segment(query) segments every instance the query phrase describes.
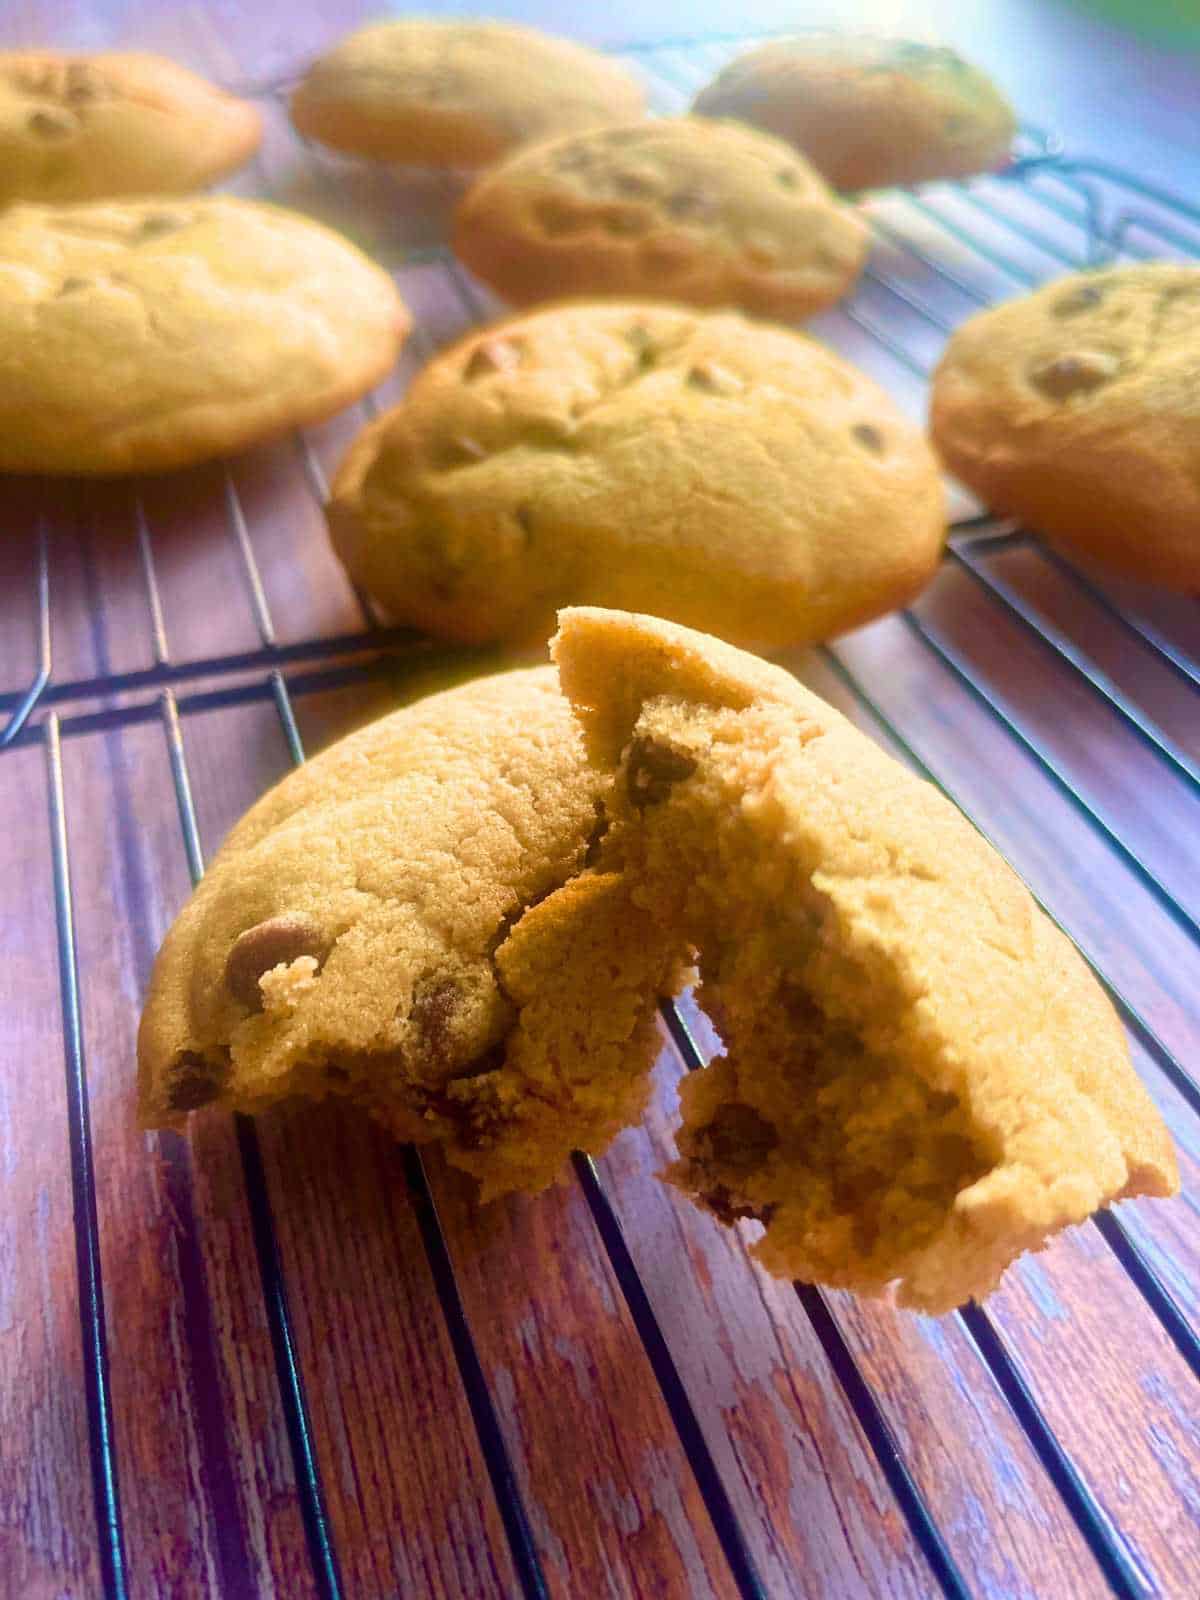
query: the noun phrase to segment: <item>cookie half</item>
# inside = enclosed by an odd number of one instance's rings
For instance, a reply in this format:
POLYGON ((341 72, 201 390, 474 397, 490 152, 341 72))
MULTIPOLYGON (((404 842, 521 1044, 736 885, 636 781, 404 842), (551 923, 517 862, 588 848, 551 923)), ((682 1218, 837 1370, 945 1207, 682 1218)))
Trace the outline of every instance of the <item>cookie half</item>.
POLYGON ((58 474, 116 474, 178 467, 230 452, 340 410, 382 378, 393 365, 410 319, 389 277, 341 236, 293 212, 225 197, 82 204, 68 207, 17 206, 0 215, 0 471, 58 474))
POLYGON ((975 174, 1006 165, 1017 123, 1010 105, 989 78, 949 48, 867 32, 812 29, 792 39, 768 43, 737 58, 697 97, 693 110, 705 116, 733 117, 786 139, 837 189, 851 191, 975 174))
POLYGON ((297 130, 338 150, 389 161, 447 167, 475 167, 494 161, 525 142, 632 118, 644 110, 644 90, 620 64, 584 46, 511 23, 408 18, 374 24, 353 33, 311 65, 292 97, 291 114, 297 130))
POLYGON ((149 194, 178 194, 201 188, 243 165, 258 148, 262 122, 256 107, 225 93, 174 62, 155 55, 136 53, 65 54, 47 51, 0 51, 0 206, 19 201, 58 203, 149 194))
POLYGON ((1162 262, 1111 268, 1068 277, 973 317, 954 333, 934 377, 931 416, 933 440, 947 467, 994 511, 1014 515, 1064 547, 1117 573, 1200 594, 1200 403, 1196 389, 1200 357, 1200 266, 1162 262))
POLYGON ((703 999, 723 1039, 726 1052, 682 1084, 683 1124, 670 1180, 725 1222, 752 1217, 765 1226, 753 1253, 774 1273, 873 1295, 894 1287, 899 1304, 938 1314, 990 1291, 1013 1258, 1117 1199, 1176 1191, 1176 1159, 1163 1123, 1131 1064, 1123 1031, 1111 1005, 1071 944, 1038 909, 1023 885, 953 806, 786 673, 723 644, 655 619, 587 609, 565 611, 552 651, 597 763, 616 775, 600 866, 621 875, 676 940, 697 947, 703 999))
POLYGON ((758 313, 792 319, 808 316, 840 299, 859 276, 868 251, 869 235, 860 217, 833 196, 816 172, 780 140, 737 124, 678 116, 570 136, 528 148, 480 177, 457 209, 454 248, 470 268, 507 300, 519 306, 564 295, 647 295, 705 306, 736 306, 758 313))
POLYGON ((406 1140, 441 1142, 453 1162, 478 1176, 486 1195, 552 1182, 573 1147, 597 1152, 641 1112, 656 1051, 655 996, 679 988, 684 966, 617 876, 587 872, 607 780, 584 761, 579 730, 549 667, 476 681, 396 712, 333 745, 266 794, 235 827, 163 942, 153 973, 138 1040, 140 1113, 147 1127, 177 1125, 202 1105, 257 1112, 286 1097, 348 1097, 406 1140))
POLYGON ((582 303, 550 308, 478 331, 429 363, 398 406, 367 428, 351 448, 336 477, 328 510, 332 541, 348 572, 397 619, 450 639, 542 644, 559 605, 582 602, 647 609, 748 645, 772 649, 827 637, 909 601, 935 572, 944 536, 943 488, 926 441, 871 380, 810 338, 739 317, 646 303, 582 303))

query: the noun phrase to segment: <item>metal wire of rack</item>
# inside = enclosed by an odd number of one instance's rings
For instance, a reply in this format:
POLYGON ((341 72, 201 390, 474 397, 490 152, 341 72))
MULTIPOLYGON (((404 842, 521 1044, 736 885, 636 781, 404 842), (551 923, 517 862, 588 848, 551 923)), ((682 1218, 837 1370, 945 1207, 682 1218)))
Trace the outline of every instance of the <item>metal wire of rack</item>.
MULTIPOLYGON (((152 664, 132 670, 55 678, 50 512, 38 522, 34 571, 36 664, 30 682, 0 692, 0 751, 40 745, 46 771, 91 1469, 105 1594, 122 1598, 130 1591, 108 1365, 106 1310, 96 1203, 96 1150, 92 1141, 68 833, 62 741, 101 731, 157 722, 166 745, 188 870, 197 881, 204 863, 181 719, 252 702, 272 703, 294 762, 305 758, 293 703, 297 697, 358 683, 425 649, 408 630, 381 626, 361 594, 362 629, 281 644, 238 481, 227 465, 220 480, 223 512, 258 634, 256 648, 180 659, 170 648, 150 514, 140 491, 133 496, 133 529, 152 645, 152 664)), ((866 211, 881 247, 861 294, 840 309, 845 322, 908 379, 923 384, 942 338, 971 309, 1078 265, 1171 252, 1200 259, 1200 210, 1109 165, 1066 158, 1046 135, 1030 130, 1009 173, 999 178, 870 199, 866 211), (897 256, 919 269, 916 285, 892 269, 897 256), (903 309, 896 322, 880 306, 903 309)), ((577 1155, 574 1172, 698 1485, 737 1592, 747 1598, 769 1594, 596 1163, 577 1155)), ((288 1292, 255 1125, 239 1116, 236 1131, 264 1301, 316 1591, 331 1600, 344 1592, 294 1335, 288 1292)), ((946 561, 998 612, 1052 657, 1196 799, 1200 798, 1200 764, 1061 629, 983 559, 1028 544, 1024 531, 967 511, 956 524, 946 561)), ((465 1306, 423 1158, 414 1148, 403 1159, 415 1215, 521 1590, 529 1598, 551 1592, 465 1306)), ((971 1304, 957 1315, 1114 1595, 1136 1597, 1159 1592, 1154 1578, 1056 1434, 1004 1332, 984 1308, 971 1304)), ((1200 925, 1187 900, 1059 766, 1053 749, 1006 704, 1003 685, 984 677, 940 624, 911 609, 903 627, 1124 863, 1190 940, 1200 943, 1200 925)), ((797 1284, 800 1303, 940 1594, 960 1600, 976 1592, 952 1551, 825 1292, 797 1284)), ((1159 1251, 1123 1220, 1108 1212, 1093 1225, 1195 1377, 1200 1378, 1200 1338, 1159 1251)), ((1200 666, 1190 649, 1061 556, 1044 550, 1040 557, 1131 646, 1147 652, 1189 692, 1200 688, 1200 666)), ((661 110, 676 110, 745 38, 631 46, 625 53, 646 75, 661 110)), ((1083 952, 1133 1036, 1194 1114, 1200 1115, 1200 1082, 1088 952, 1083 952)), ((823 662, 902 757, 935 784, 939 775, 863 681, 844 642, 821 649, 823 662)), ((468 321, 487 315, 487 305, 447 251, 437 246, 413 258, 444 273, 468 321)), ((666 1031, 690 1068, 706 1059, 685 1013, 674 1004, 662 1008, 666 1031)), ((326 495, 321 465, 306 437, 296 436, 297 465, 314 500, 326 495)), ((977 827, 988 821, 946 786, 977 827)))

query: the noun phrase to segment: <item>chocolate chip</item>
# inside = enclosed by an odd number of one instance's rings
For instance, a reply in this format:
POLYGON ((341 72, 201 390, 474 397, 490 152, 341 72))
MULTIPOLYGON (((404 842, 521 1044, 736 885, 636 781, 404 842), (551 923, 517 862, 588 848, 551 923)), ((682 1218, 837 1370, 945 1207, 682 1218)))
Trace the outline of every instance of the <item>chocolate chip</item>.
POLYGON ((409 1012, 409 1020, 417 1035, 418 1047, 428 1064, 442 1072, 449 1063, 451 1054, 450 1021, 460 1007, 457 988, 447 980, 435 979, 427 982, 415 989, 409 1012))
POLYGON ((702 362, 694 365, 688 369, 685 380, 688 387, 707 393, 728 395, 737 391, 742 387, 740 380, 727 370, 712 362, 702 362))
POLYGON ((228 1074, 228 1066, 210 1061, 196 1052, 184 1051, 170 1065, 167 1089, 167 1103, 170 1110, 178 1112, 189 1112, 209 1104, 219 1096, 224 1081, 228 1074))
POLYGON ((712 211, 714 204, 712 199, 706 192, 696 189, 685 189, 668 196, 663 203, 669 214, 678 219, 699 218, 712 211))
POLYGON ((61 297, 90 287, 91 280, 82 277, 70 276, 64 279, 58 290, 58 295, 61 297))
POLYGON ((637 357, 639 370, 646 371, 654 367, 657 361, 657 350, 648 330, 640 325, 635 325, 626 330, 625 337, 637 357))
POLYGON ((696 769, 695 759, 639 735, 632 742, 626 762, 626 785, 630 801, 639 810, 666 801, 673 785, 690 777, 696 769))
POLYGON ((788 189, 794 189, 798 187, 798 175, 794 169, 781 169, 775 173, 777 184, 788 189))
POLYGON ((231 946, 224 969, 224 985, 237 1001, 255 1013, 263 1008, 259 980, 264 974, 281 964, 289 964, 301 956, 312 956, 320 963, 327 953, 328 944, 321 930, 307 917, 287 913, 268 919, 244 931, 231 946))
POLYGON ((466 381, 471 381, 500 372, 513 371, 520 363, 520 348, 517 342, 499 339, 489 339, 478 344, 474 347, 463 370, 463 376, 466 381))
POLYGON ((1116 376, 1120 369, 1120 359, 1114 355, 1102 352, 1084 351, 1077 354, 1058 357, 1031 371, 1028 378, 1031 384, 1050 398, 1059 400, 1098 388, 1116 376))
POLYGON ((761 1164, 763 1160, 779 1143, 778 1130, 753 1107, 743 1102, 730 1102, 720 1107, 712 1121, 699 1131, 698 1138, 704 1144, 705 1158, 737 1171, 748 1171, 761 1164))
POLYGON ((102 88, 101 81, 89 66, 82 62, 69 62, 66 68, 65 97, 70 103, 79 104, 90 102, 100 97, 102 88))
POLYGON ((527 542, 532 539, 534 530, 534 517, 532 507, 527 503, 522 503, 515 508, 513 514, 515 520, 525 536, 527 542))
POLYGON ((142 219, 138 231, 141 239, 146 240, 163 236, 184 227, 183 220, 165 213, 152 213, 142 219))
POLYGON ((602 844, 611 824, 602 800, 594 800, 595 820, 587 842, 583 863, 585 867, 595 866, 599 860, 602 844))
POLYGON ((626 171, 615 174, 612 181, 614 189, 619 193, 632 196, 648 196, 654 193, 655 185, 652 179, 641 173, 626 171))
POLYGON ((875 454, 882 455, 884 446, 884 438, 880 431, 871 424, 860 423, 853 426, 851 430, 852 437, 866 449, 875 454))
POLYGON ((43 110, 34 111, 28 118, 26 125, 29 131, 45 139, 61 139, 71 135, 76 125, 74 119, 69 116, 43 110))
POLYGON ((1050 309, 1053 315, 1060 318, 1069 318, 1101 304, 1104 297, 1102 290, 1094 285, 1088 284, 1076 288, 1056 301, 1050 309))

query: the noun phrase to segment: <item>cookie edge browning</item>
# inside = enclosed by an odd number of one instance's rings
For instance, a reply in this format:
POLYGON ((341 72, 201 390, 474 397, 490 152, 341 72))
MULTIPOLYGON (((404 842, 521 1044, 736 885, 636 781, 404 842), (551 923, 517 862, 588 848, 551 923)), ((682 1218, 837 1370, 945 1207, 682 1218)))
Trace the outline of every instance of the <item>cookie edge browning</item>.
MULTIPOLYGON (((1096 1055, 1063 1061, 1062 1071, 1107 1137, 1103 1154, 1066 1122, 1054 1124, 1075 1140, 1065 1167, 1027 1161, 1040 1142, 1023 1138, 1021 1162, 1001 1123, 1001 1159, 983 1178, 964 1189, 902 1286, 898 1303, 941 1314, 973 1293, 988 1293, 1008 1264, 1026 1249, 1040 1249, 1054 1234, 1117 1200, 1138 1195, 1166 1197, 1179 1189, 1175 1152, 1164 1124, 1132 1065, 1124 1032, 1110 1003, 1070 941, 1040 912, 1019 880, 961 815, 929 786, 908 774, 848 722, 786 673, 727 645, 657 619, 585 608, 564 609, 552 650, 564 689, 581 718, 590 754, 606 771, 617 766, 644 704, 660 695, 737 712, 765 699, 804 724, 804 759, 826 766, 831 793, 861 766, 872 808, 890 790, 904 790, 907 813, 919 809, 939 835, 952 831, 967 854, 967 871, 995 881, 992 899, 1015 916, 1014 943, 1023 944, 1042 1018, 1057 1017, 1042 995, 1051 984, 1055 1007, 1070 1006, 1096 1055)), ((946 1060, 954 1062, 969 1102, 972 1082, 1009 1085, 1012 1060, 989 1034, 952 1038, 943 1029, 962 1008, 958 943, 950 953, 922 937, 919 923, 888 888, 886 905, 872 903, 872 879, 857 880, 830 860, 828 871, 815 871, 812 882, 832 906, 847 949, 862 949, 911 996, 921 996, 922 1032, 934 1031, 946 1060)), ((774 1247, 770 1225, 754 1252, 774 1273, 792 1275, 787 1250, 774 1247)), ((1061 1048, 1061 1036, 1044 1020, 1032 1038, 1053 1056, 1061 1048)), ((888 851, 908 845, 881 809, 878 823, 888 851)), ((916 876, 938 878, 936 859, 916 876)))

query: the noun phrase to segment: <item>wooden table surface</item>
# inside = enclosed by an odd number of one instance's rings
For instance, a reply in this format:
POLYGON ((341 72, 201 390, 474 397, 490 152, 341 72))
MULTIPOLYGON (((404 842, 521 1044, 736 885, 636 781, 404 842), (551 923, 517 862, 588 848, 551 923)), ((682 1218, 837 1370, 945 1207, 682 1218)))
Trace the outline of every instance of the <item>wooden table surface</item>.
MULTIPOLYGON (((0 1173, 0 1593, 16 1596, 520 1596, 1073 1596, 1200 1593, 1200 1409, 1197 1405, 1200 911, 1200 618, 1195 603, 1113 584, 1090 588, 1027 540, 972 527, 917 608, 787 663, 901 756, 927 765, 1009 856, 1128 1002, 1136 1062, 1177 1137, 1186 1189, 1177 1202, 1121 1208, 1122 1234, 1088 1225, 1012 1271, 985 1311, 934 1321, 774 1282, 752 1267, 741 1234, 722 1230, 660 1183, 688 1041, 667 1031, 649 1121, 546 1195, 477 1208, 465 1179, 431 1155, 422 1164, 347 1112, 287 1109, 251 1124, 201 1114, 187 1136, 140 1134, 133 1113, 133 1049, 140 999, 156 947, 202 861, 253 797, 308 751, 464 666, 411 641, 374 637, 323 538, 320 481, 363 419, 359 408, 306 436, 168 479, 86 486, 8 481, 0 562, 0 728, 38 672, 38 534, 45 529, 53 672, 32 717, 0 757, 0 1173)), ((883 379, 916 415, 945 329, 979 302, 1055 273, 1087 245, 1077 218, 1089 189, 1109 219, 1142 199, 1083 170, 871 203, 880 232, 870 280, 816 329, 883 379)), ((1060 129, 1070 150, 1128 162, 1195 197, 1196 66, 1053 6, 977 4, 924 8, 1004 79, 1031 121, 1060 129)), ((265 154, 238 184, 332 219, 395 267, 419 330, 381 400, 397 394, 417 362, 490 305, 439 249, 452 187, 307 153, 271 103, 265 154)), ((276 80, 371 6, 19 0, 0 13, 0 40, 158 48, 231 84, 276 80)), ((680 48, 635 55, 665 110, 721 57, 680 48)), ((650 3, 629 18, 597 7, 576 22, 590 36, 679 35, 678 9, 650 3)), ((726 7, 688 7, 688 31, 719 24, 726 7)), ((784 20, 751 3, 738 27, 784 20)), ((1130 249, 1159 248, 1161 237, 1133 228, 1130 249)))

